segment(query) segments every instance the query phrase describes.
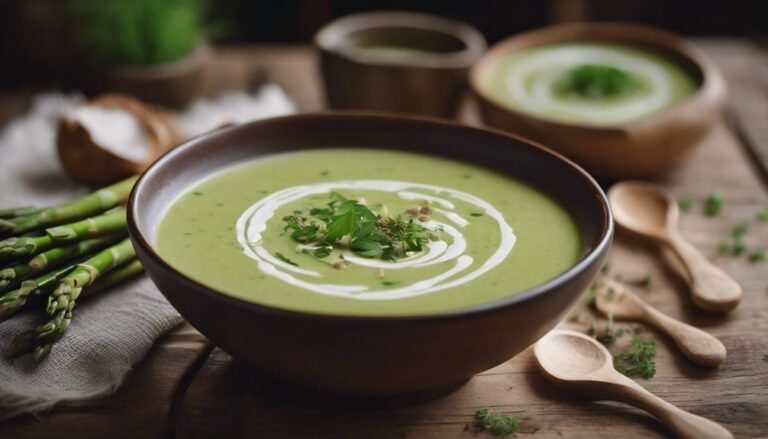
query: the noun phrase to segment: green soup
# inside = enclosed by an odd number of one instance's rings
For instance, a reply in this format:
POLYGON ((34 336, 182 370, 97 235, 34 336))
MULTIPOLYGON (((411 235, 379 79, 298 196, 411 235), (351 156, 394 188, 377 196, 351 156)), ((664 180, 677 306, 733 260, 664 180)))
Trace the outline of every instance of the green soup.
POLYGON ((274 155, 227 168, 193 185, 170 205, 156 231, 155 241, 159 254, 177 269, 200 282, 233 297, 273 307, 307 312, 348 315, 399 315, 432 314, 461 309, 511 296, 555 277, 573 265, 584 252, 574 220, 558 203, 530 186, 486 169, 441 158, 393 151, 361 149, 326 149, 274 155), (332 233, 340 234, 350 227, 359 227, 330 246, 332 233), (349 217, 359 209, 363 217, 349 217))
POLYGON ((694 77, 677 64, 656 53, 635 46, 605 43, 578 42, 542 46, 516 52, 499 61, 497 65, 488 69, 481 83, 487 93, 500 103, 522 112, 550 120, 598 125, 620 124, 653 114, 680 103, 695 92, 698 86, 694 77))

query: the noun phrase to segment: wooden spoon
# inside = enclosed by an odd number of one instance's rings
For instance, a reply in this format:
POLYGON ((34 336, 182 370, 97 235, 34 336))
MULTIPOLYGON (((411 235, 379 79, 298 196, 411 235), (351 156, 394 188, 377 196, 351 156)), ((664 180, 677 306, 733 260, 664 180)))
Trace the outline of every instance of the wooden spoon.
POLYGON ((647 183, 628 181, 618 183, 611 188, 608 195, 616 222, 623 228, 637 235, 668 246, 678 255, 688 274, 687 280, 691 290, 693 303, 700 308, 709 311, 722 312, 729 311, 738 305, 742 297, 742 288, 723 271, 709 261, 691 244, 681 235, 678 229, 679 208, 674 198, 663 188, 647 183))
POLYGON ((659 329, 671 337, 685 356, 693 362, 700 365, 712 367, 720 365, 726 359, 726 350, 724 346, 718 339, 704 331, 675 319, 664 314, 648 304, 630 290, 626 285, 604 277, 596 283, 596 306, 599 311, 605 314, 612 314, 614 318, 642 321, 659 329))
POLYGON ((702 439, 733 438, 732 434, 719 424, 680 409, 647 391, 634 381, 619 373, 614 369, 611 354, 604 346, 592 338, 578 332, 567 330, 553 330, 534 345, 534 355, 539 368, 548 380, 556 384, 589 397, 623 402, 645 410, 665 424, 681 438, 702 439))

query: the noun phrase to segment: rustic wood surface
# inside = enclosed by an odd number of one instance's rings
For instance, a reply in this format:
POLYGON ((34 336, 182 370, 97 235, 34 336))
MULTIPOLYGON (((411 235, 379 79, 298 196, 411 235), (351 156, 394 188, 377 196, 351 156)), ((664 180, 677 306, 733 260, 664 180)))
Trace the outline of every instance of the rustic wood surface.
MULTIPOLYGON (((99 400, 63 405, 40 417, 22 417, 0 424, 2 437, 45 437, 64 432, 70 437, 142 437, 412 437, 416 438, 483 437, 472 425, 474 411, 483 406, 513 414, 524 420, 520 437, 666 437, 672 433, 641 411, 619 404, 590 401, 561 391, 538 374, 529 350, 471 380, 468 384, 440 400, 402 407, 368 406, 305 393, 247 370, 218 348, 211 351, 205 339, 186 325, 164 336, 116 395, 99 400)), ((642 331, 659 342, 656 377, 639 384, 682 408, 722 423, 738 437, 766 437, 768 428, 768 262, 750 263, 746 257, 718 256, 718 245, 729 237, 739 220, 754 218, 758 210, 768 206, 768 159, 768 94, 757 72, 768 73, 768 63, 757 47, 739 40, 699 41, 724 71, 730 86, 730 127, 718 126, 681 167, 654 180, 681 196, 691 196, 696 202, 692 211, 682 216, 681 227, 684 235, 741 283, 745 293, 742 305, 727 316, 709 315, 694 309, 677 270, 666 268, 667 254, 619 234, 610 259, 609 273, 631 281, 651 274, 651 288, 638 290, 642 298, 669 315, 705 329, 719 338, 728 349, 728 358, 718 370, 702 369, 685 360, 672 342, 653 330, 642 331), (727 199, 723 213, 714 219, 703 216, 701 206, 705 197, 716 190, 727 199)), ((226 48, 218 52, 209 77, 212 90, 260 83, 265 79, 281 84, 303 112, 323 108, 314 55, 307 47, 226 48)), ((754 222, 746 237, 749 246, 768 246, 768 222, 754 222)), ((582 302, 573 313, 575 321, 563 325, 587 331, 592 311, 582 302)), ((0 99, 0 115, 10 115, 24 106, 17 94, 11 101, 0 99)), ((478 123, 471 104, 461 113, 465 122, 478 123)))

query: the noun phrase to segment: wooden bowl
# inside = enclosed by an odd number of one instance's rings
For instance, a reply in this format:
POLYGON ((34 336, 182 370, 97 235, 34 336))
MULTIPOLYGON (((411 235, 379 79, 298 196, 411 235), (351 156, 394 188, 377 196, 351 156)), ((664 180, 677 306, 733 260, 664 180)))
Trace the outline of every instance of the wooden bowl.
POLYGON ((407 12, 371 12, 346 16, 328 24, 316 34, 315 43, 320 52, 322 73, 328 105, 334 109, 360 109, 389 111, 451 117, 456 113, 466 86, 466 79, 469 68, 479 59, 486 47, 486 43, 479 31, 467 24, 430 15, 407 12), (406 50, 374 50, 374 48, 394 48, 406 48, 406 50))
POLYGON ((559 25, 520 34, 502 41, 491 48, 470 73, 470 86, 478 100, 484 122, 488 124, 531 139, 559 152, 575 161, 597 176, 620 178, 645 177, 666 170, 682 159, 720 119, 725 96, 724 80, 712 61, 692 44, 672 34, 644 26, 616 23, 576 23, 559 25), (584 40, 626 43, 642 47, 659 53, 676 62, 693 75, 699 84, 698 90, 682 103, 646 117, 618 125, 606 126, 593 126, 547 120, 520 112, 505 105, 485 91, 481 84, 499 60, 514 52, 538 46, 584 40))
POLYGON ((185 319, 218 346, 257 371, 308 387, 342 394, 365 396, 435 395, 459 385, 477 373, 500 364, 528 347, 562 320, 598 272, 612 238, 613 224, 606 196, 591 177, 573 163, 541 147, 504 133, 426 119, 351 113, 292 115, 235 126, 197 137, 170 151, 153 164, 138 181, 128 203, 129 231, 142 264, 153 281, 185 319), (224 167, 258 157, 288 151, 328 147, 362 147, 404 150, 447 157, 481 165, 518 178, 551 195, 575 217, 586 250, 582 259, 558 277, 529 290, 471 308, 437 315, 366 317, 324 315, 283 310, 237 299, 216 291, 179 272, 156 252, 153 233, 169 204, 190 185, 224 167))

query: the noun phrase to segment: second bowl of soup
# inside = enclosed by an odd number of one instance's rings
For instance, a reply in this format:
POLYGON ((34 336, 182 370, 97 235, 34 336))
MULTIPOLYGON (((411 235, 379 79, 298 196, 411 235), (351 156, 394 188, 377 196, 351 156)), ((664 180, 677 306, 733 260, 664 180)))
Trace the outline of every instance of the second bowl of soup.
POLYGON ((479 101, 485 123, 531 138, 568 156, 599 176, 624 178, 646 176, 665 170, 679 161, 707 132, 719 119, 725 91, 721 76, 710 60, 691 44, 673 35, 647 27, 612 23, 581 23, 555 26, 514 36, 493 46, 471 72, 470 83, 479 101))
POLYGON ((160 159, 139 181, 129 203, 130 230, 140 256, 153 280, 183 316, 217 345, 259 370, 309 387, 356 395, 394 395, 440 391, 451 387, 523 350, 556 324, 598 270, 612 235, 612 224, 605 197, 593 180, 575 165, 540 148, 503 134, 445 123, 405 118, 359 115, 311 115, 282 118, 230 128, 191 141, 160 159))

